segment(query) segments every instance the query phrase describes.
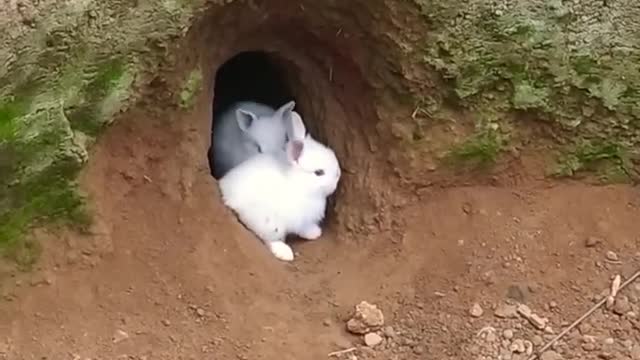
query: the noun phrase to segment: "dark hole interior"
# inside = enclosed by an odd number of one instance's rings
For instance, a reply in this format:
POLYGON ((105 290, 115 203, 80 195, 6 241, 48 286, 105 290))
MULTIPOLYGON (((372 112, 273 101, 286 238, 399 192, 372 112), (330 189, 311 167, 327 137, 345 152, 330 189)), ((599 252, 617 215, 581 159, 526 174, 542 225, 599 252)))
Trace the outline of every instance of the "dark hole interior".
MULTIPOLYGON (((224 63, 215 73, 214 94, 212 109, 212 121, 216 121, 219 115, 236 102, 243 101, 252 101, 268 105, 276 109, 291 100, 296 100, 291 90, 287 77, 286 63, 279 58, 277 54, 260 51, 248 51, 237 54, 224 63)), ((212 176, 219 178, 214 172, 213 165, 213 146, 211 146, 208 153, 209 164, 212 176)), ((297 104, 296 111, 301 112, 297 104)))

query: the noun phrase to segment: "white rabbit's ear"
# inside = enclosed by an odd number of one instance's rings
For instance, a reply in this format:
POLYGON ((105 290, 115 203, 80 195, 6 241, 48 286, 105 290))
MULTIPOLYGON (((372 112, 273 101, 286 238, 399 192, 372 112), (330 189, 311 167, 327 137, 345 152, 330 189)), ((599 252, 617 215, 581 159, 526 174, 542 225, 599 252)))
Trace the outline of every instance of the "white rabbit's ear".
POLYGON ((284 120, 286 123, 291 116, 293 110, 296 104, 293 100, 283 105, 278 109, 276 111, 274 115, 276 118, 280 118, 284 120))
POLYGON ((301 156, 304 149, 304 142, 299 140, 292 140, 294 141, 289 141, 286 145, 286 151, 287 157, 290 162, 298 162, 301 156))
POLYGON ((236 117, 239 128, 244 132, 248 131, 249 128, 253 122, 257 119, 256 115, 249 111, 241 109, 237 109, 239 110, 236 110, 236 117))
POLYGON ((286 128, 286 132, 287 138, 291 141, 295 140, 302 141, 305 137, 306 133, 306 129, 303 121, 300 115, 296 112, 292 112, 289 121, 285 121, 286 128))

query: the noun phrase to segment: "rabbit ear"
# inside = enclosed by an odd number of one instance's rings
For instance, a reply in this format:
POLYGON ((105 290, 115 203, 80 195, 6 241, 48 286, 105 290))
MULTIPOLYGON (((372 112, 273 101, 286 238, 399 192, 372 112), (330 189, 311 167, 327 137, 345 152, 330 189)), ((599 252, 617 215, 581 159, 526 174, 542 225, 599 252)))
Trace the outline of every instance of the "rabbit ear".
POLYGON ((293 111, 289 120, 285 122, 286 128, 286 132, 287 138, 291 141, 295 140, 302 141, 305 137, 306 133, 306 129, 303 121, 299 114, 293 111))
POLYGON ((257 119, 256 115, 249 111, 241 109, 237 109, 239 110, 236 110, 236 117, 239 128, 244 132, 248 131, 249 128, 253 122, 257 119))
POLYGON ((290 162, 298 162, 301 156, 304 149, 304 142, 300 140, 292 140, 294 141, 289 141, 286 145, 286 149, 287 157, 290 162))
POLYGON ((291 116, 293 110, 296 104, 293 100, 283 105, 278 109, 276 111, 274 115, 275 117, 283 119, 286 123, 291 116))

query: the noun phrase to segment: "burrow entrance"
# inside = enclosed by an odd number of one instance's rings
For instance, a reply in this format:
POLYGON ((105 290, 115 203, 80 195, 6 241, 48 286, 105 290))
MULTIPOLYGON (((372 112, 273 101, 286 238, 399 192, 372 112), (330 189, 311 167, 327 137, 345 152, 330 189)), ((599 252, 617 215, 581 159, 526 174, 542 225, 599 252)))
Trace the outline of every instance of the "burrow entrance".
MULTIPOLYGON (((318 18, 312 3, 309 7, 276 2, 278 6, 268 2, 250 7, 235 3, 211 10, 192 31, 196 45, 190 45, 204 51, 198 60, 201 68, 207 71, 205 78, 209 80, 210 117, 202 120, 211 123, 214 118, 232 104, 242 100, 261 102, 276 108, 291 100, 296 100, 296 109, 302 116, 309 132, 318 140, 331 147, 338 157, 343 173, 338 190, 329 200, 327 216, 332 224, 341 224, 353 230, 367 230, 380 225, 379 208, 392 186, 391 171, 385 162, 387 154, 379 149, 388 147, 388 134, 379 132, 378 100, 376 87, 380 86, 381 77, 388 74, 375 67, 383 56, 377 53, 375 36, 360 23, 355 23, 352 14, 340 14, 344 23, 336 22, 334 17, 318 18)), ((212 169, 211 141, 204 152, 212 169)), ((206 134, 208 139, 212 139, 212 134, 206 134)), ((355 7, 345 6, 352 11, 355 7)))
MULTIPOLYGON (((276 109, 289 101, 296 99, 291 88, 289 78, 295 79, 298 75, 291 73, 288 77, 287 70, 294 67, 294 64, 283 59, 278 54, 261 51, 245 51, 234 56, 225 62, 217 69, 214 79, 214 95, 212 103, 212 130, 215 123, 221 121, 221 114, 234 104, 241 101, 250 101, 264 104, 276 109)), ((213 164, 215 155, 213 148, 214 137, 212 132, 211 143, 208 153, 209 164, 212 176, 216 179, 220 178, 222 174, 217 173, 213 164)), ((304 111, 300 106, 296 106, 296 111, 304 117, 304 111)))

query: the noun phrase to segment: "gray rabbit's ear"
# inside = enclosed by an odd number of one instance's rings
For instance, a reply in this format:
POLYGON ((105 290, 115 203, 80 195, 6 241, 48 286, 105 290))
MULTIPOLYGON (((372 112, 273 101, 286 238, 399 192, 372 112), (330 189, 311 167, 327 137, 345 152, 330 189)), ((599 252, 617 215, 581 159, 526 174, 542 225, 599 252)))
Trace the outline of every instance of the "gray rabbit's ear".
POLYGON ((275 118, 279 118, 286 122, 290 119, 294 108, 296 104, 293 100, 283 105, 279 108, 276 111, 274 115, 275 118))
POLYGON ((257 116, 253 113, 249 111, 241 109, 237 109, 239 110, 236 110, 236 119, 239 127, 243 132, 247 132, 253 122, 257 120, 257 116))

